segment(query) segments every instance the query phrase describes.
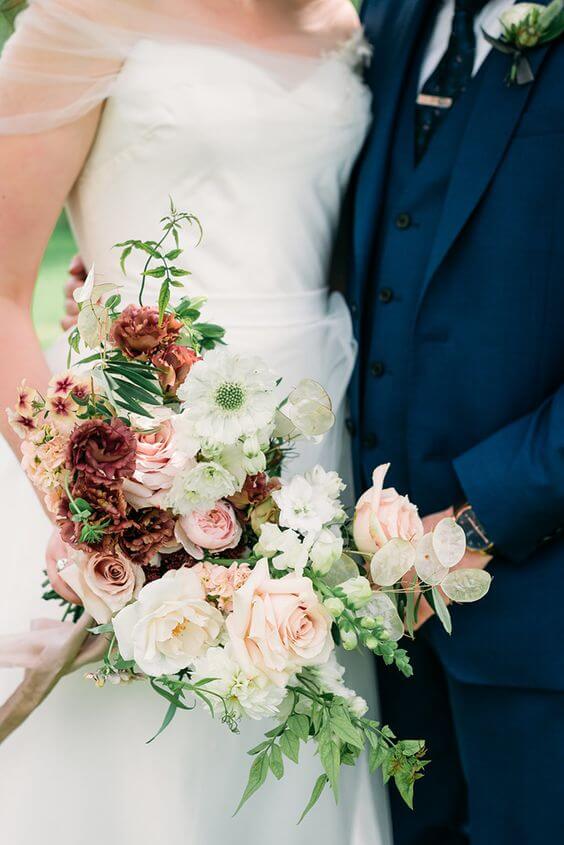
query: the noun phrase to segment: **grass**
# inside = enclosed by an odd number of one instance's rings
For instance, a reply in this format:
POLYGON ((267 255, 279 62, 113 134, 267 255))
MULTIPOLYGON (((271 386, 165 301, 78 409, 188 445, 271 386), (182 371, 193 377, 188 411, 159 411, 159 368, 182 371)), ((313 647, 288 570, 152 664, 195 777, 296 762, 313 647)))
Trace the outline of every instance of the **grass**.
POLYGON ((63 313, 64 303, 64 293, 63 288, 67 273, 67 268, 71 258, 76 251, 76 247, 66 217, 62 215, 55 229, 45 254, 41 267, 34 295, 33 310, 34 323, 42 345, 47 346, 53 342, 61 331, 59 321, 63 313))

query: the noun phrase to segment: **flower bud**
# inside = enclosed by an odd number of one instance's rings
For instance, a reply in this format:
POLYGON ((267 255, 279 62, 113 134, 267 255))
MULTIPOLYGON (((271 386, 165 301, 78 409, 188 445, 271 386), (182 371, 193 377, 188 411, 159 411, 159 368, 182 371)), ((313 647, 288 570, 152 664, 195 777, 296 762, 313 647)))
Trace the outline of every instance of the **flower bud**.
POLYGON ((371 635, 367 637, 364 642, 366 646, 369 650, 373 651, 377 649, 380 643, 377 637, 371 635))
POLYGON ((351 630, 340 630, 341 640, 342 645, 345 650, 351 651, 355 649, 358 644, 358 640, 357 636, 355 632, 351 630))
POLYGON ((369 616, 364 616, 361 621, 361 627, 368 630, 371 630, 377 627, 377 622, 373 617, 369 616))
POLYGON ((309 555, 312 565, 313 571, 321 575, 327 574, 335 563, 340 559, 343 549, 343 539, 328 529, 323 529, 310 549, 309 555))
POLYGON ((372 598, 372 588, 368 579, 363 576, 359 576, 350 579, 341 584, 340 588, 346 596, 350 603, 356 608, 360 608, 372 598))
POLYGON ((334 597, 330 597, 324 601, 324 605, 334 618, 338 618, 344 611, 345 607, 342 601, 338 598, 334 597))

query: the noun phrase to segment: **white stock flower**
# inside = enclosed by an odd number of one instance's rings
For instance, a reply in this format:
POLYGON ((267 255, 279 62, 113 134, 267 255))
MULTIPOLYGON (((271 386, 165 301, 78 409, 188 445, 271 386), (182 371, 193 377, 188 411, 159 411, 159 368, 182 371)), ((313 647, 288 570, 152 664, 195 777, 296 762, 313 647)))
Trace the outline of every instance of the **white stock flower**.
MULTIPOLYGON (((257 670, 253 675, 247 675, 233 657, 229 644, 225 647, 211 647, 204 656, 196 660, 194 664, 193 683, 205 678, 213 678, 214 680, 202 686, 202 692, 210 691, 222 696, 230 713, 236 717, 246 716, 255 720, 272 717, 277 714, 279 707, 286 695, 286 688, 275 685, 264 673, 257 670)), ((221 715, 223 708, 214 696, 209 696, 215 712, 221 715)))
POLYGON ((324 575, 328 573, 332 567, 341 557, 343 550, 343 538, 335 533, 330 529, 323 529, 316 538, 310 550, 309 555, 312 565, 313 570, 319 574, 324 575))
POLYGON ((210 646, 215 644, 223 627, 223 618, 219 610, 206 601, 205 592, 197 573, 185 568, 168 572, 160 579, 147 584, 140 590, 137 600, 120 611, 114 618, 114 629, 117 639, 120 653, 125 660, 134 660, 142 671, 151 676, 176 673, 186 668, 210 646))
POLYGON ((232 495, 237 491, 238 487, 236 479, 230 472, 218 463, 212 461, 197 463, 184 472, 180 472, 175 478, 171 488, 166 497, 166 505, 172 509, 175 513, 183 516, 196 509, 205 510, 211 509, 217 501, 232 495))
POLYGON ((343 678, 345 671, 344 667, 339 664, 334 653, 331 654, 327 662, 318 666, 312 667, 309 671, 312 675, 322 690, 344 699, 353 715, 361 718, 368 710, 368 706, 365 700, 354 691, 344 685, 343 678))
POLYGON ((313 470, 294 477, 271 495, 280 509, 280 524, 304 534, 318 533, 326 525, 343 519, 344 512, 338 497, 344 486, 336 472, 324 472, 321 466, 316 466, 313 470))
POLYGON ((308 555, 311 543, 308 539, 302 540, 296 532, 290 529, 281 530, 278 525, 271 523, 265 523, 262 527, 258 544, 254 547, 257 555, 271 557, 273 567, 278 570, 293 570, 301 576, 308 561, 308 555))
POLYGON ((271 423, 276 409, 276 399, 273 392, 276 385, 276 377, 259 358, 234 355, 220 349, 208 354, 194 365, 180 391, 180 395, 185 404, 184 412, 190 421, 197 436, 224 444, 234 444, 239 438, 250 436, 271 423))

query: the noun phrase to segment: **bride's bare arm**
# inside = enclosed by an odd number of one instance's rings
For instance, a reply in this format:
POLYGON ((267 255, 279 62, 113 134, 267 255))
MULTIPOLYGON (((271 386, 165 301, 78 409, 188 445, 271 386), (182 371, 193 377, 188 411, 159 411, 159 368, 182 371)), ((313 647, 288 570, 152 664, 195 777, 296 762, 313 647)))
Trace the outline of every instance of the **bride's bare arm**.
POLYGON ((8 425, 3 409, 14 404, 16 387, 25 378, 40 389, 46 386, 49 374, 31 319, 31 304, 38 271, 47 243, 69 192, 81 170, 90 148, 98 125, 101 107, 98 107, 74 123, 39 134, 0 137, 0 311, 2 326, 0 333, 0 430, 15 451, 19 441, 8 425))

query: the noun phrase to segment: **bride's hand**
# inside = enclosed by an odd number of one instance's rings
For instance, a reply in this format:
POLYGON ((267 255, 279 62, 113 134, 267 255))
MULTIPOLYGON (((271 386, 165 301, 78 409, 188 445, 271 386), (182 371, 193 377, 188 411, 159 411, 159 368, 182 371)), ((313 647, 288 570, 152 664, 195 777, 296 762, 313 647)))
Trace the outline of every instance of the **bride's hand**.
POLYGON ((65 297, 64 307, 65 311, 63 318, 61 320, 61 327, 66 331, 71 328, 76 324, 78 311, 78 307, 73 297, 74 291, 83 285, 87 275, 87 272, 80 255, 75 255, 71 261, 68 270, 69 275, 64 287, 65 297))

